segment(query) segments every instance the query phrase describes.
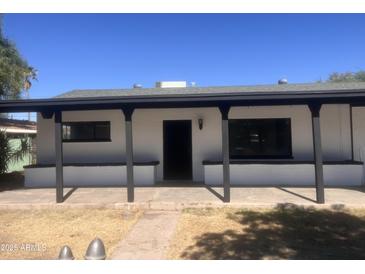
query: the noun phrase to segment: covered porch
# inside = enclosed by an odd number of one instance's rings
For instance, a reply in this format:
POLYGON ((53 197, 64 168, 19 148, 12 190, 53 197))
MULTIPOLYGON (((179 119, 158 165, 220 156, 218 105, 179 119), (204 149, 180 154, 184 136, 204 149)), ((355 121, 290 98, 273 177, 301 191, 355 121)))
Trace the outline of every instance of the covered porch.
MULTIPOLYGON (((232 187, 231 180, 232 170, 230 170, 229 127, 230 112, 234 107, 281 106, 304 106, 310 118, 313 156, 312 160, 306 163, 313 168, 313 188, 303 188, 306 195, 299 194, 304 200, 321 204, 325 203, 325 187, 322 142, 326 142, 321 136, 320 114, 323 106, 334 104, 346 104, 358 106, 365 106, 365 94, 362 89, 356 90, 344 90, 342 86, 337 89, 326 90, 294 90, 299 87, 294 85, 293 90, 287 90, 231 92, 219 90, 209 93, 193 93, 173 94, 142 95, 98 97, 61 98, 15 101, 6 101, 0 102, 0 112, 18 112, 31 111, 40 113, 42 118, 53 122, 54 126, 53 140, 55 161, 52 167, 55 171, 56 203, 62 203, 71 197, 65 188, 64 175, 65 165, 69 164, 64 161, 62 126, 64 121, 63 116, 70 111, 105 110, 117 110, 122 114, 120 123, 124 125, 123 140, 125 147, 125 165, 126 188, 121 182, 120 189, 114 193, 125 194, 128 203, 138 202, 136 191, 143 188, 136 188, 133 134, 133 121, 136 110, 147 109, 212 108, 219 110, 220 128, 221 160, 216 168, 220 169, 222 176, 219 182, 221 188, 212 188, 208 186, 201 187, 208 202, 212 199, 218 199, 226 203, 233 202, 247 203, 250 199, 247 195, 252 192, 246 187, 232 187)), ((195 196, 190 193, 190 188, 180 188, 184 199, 192 199, 198 203, 201 199, 199 195, 195 196)), ((279 191, 280 195, 275 197, 282 199, 274 202, 285 202, 287 198, 279 196, 284 193, 294 195, 278 187, 264 188, 265 190, 279 191)), ((353 154, 350 168, 356 168, 358 174, 363 173, 357 165, 362 164, 354 161, 353 154)), ((156 190, 147 189, 147 193, 153 193, 153 197, 160 196, 162 192, 153 192, 159 190, 155 184, 156 190)), ((266 191, 263 199, 270 199, 271 193, 266 191)), ((86 193, 85 199, 90 200, 90 196, 86 193)), ((194 193, 200 188, 194 188, 194 193)), ((173 195, 167 197, 179 198, 173 195)), ((119 197, 121 202, 125 198, 119 197)), ((98 192, 102 188, 96 188, 98 192)))
MULTIPOLYGON (((46 186, 48 181, 55 181, 57 203, 62 203, 68 195, 64 192, 64 187, 103 186, 126 186, 127 202, 136 202, 134 193, 137 186, 153 186, 157 183, 155 167, 159 165, 159 161, 147 162, 136 162, 134 156, 133 115, 135 111, 154 106, 149 104, 144 108, 133 105, 128 105, 120 108, 121 117, 124 121, 124 130, 119 137, 125 141, 125 162, 119 163, 86 163, 80 162, 70 163, 64 160, 65 155, 64 151, 65 143, 63 139, 63 121, 67 122, 63 118, 69 110, 53 110, 40 112, 43 119, 52 121, 54 125, 54 146, 55 164, 27 166, 25 170, 26 179, 36 183, 36 187, 46 186)), ((231 202, 231 181, 235 186, 235 181, 242 181, 241 178, 247 177, 247 172, 236 175, 235 168, 238 164, 238 170, 241 170, 250 163, 244 161, 239 163, 230 159, 230 151, 229 142, 230 138, 229 121, 229 114, 232 107, 246 106, 242 102, 238 104, 230 103, 216 103, 215 108, 219 110, 221 122, 221 162, 216 162, 214 171, 210 173, 211 169, 204 160, 204 183, 208 185, 223 186, 222 193, 211 191, 225 203, 231 202), (212 183, 209 177, 215 177, 216 180, 212 183)), ((312 123, 313 141, 313 160, 306 163, 309 169, 308 176, 302 180, 304 184, 315 184, 315 202, 320 203, 325 203, 324 190, 324 173, 322 155, 319 115, 322 104, 318 103, 311 103, 306 105, 312 123)), ((212 104, 195 106, 194 101, 187 104, 174 104, 170 107, 179 108, 202 108, 207 107, 212 108, 212 104)), ((268 163, 262 162, 269 170, 282 168, 282 161, 269 161, 268 163)), ((355 168, 356 183, 361 182, 362 170, 352 160, 350 165, 355 168)), ((255 172, 254 177, 260 181, 262 172, 255 172)), ((288 180, 283 185, 297 185, 288 180)), ((265 180, 260 184, 253 183, 254 186, 265 185, 265 180)), ((157 104, 158 109, 163 109, 163 105, 157 104)), ((290 178, 285 171, 282 176, 290 178)), ((243 181, 243 186, 247 185, 247 181, 243 181)), ((292 160, 289 164, 296 164, 292 160)), ((342 169, 345 164, 340 163, 342 169)), ((82 107, 75 110, 83 110, 82 107)), ((208 186, 207 189, 214 190, 208 186)), ((267 185, 271 185, 270 180, 267 185)), ((187 191, 184 195, 189 195, 187 191)), ((95 110, 99 110, 98 106, 95 110)))
MULTIPOLYGON (((39 111, 43 119, 52 121, 54 125, 53 133, 54 153, 54 164, 29 166, 25 169, 26 180, 30 178, 42 187, 42 177, 47 178, 46 181, 55 181, 56 193, 56 203, 62 203, 68 197, 64 189, 69 186, 115 186, 126 187, 127 203, 136 202, 134 193, 137 186, 146 185, 155 185, 155 166, 159 164, 158 161, 151 164, 134 162, 133 114, 136 110, 149 109, 189 108, 193 109, 216 108, 220 114, 221 156, 222 162, 218 167, 221 171, 218 182, 212 184, 223 186, 222 193, 214 191, 211 192, 225 203, 231 202, 231 163, 229 147, 229 114, 232 107, 249 106, 267 106, 267 101, 252 103, 228 101, 218 102, 209 102, 188 101, 184 99, 170 104, 155 103, 133 104, 99 105, 99 102, 94 102, 90 105, 72 105, 64 108, 48 106, 47 110, 39 111), (124 132, 120 137, 125 143, 125 162, 119 163, 88 164, 81 162, 71 163, 64 161, 63 118, 69 111, 98 110, 114 110, 118 107, 124 121, 124 132), (149 171, 142 172, 148 175, 142 180, 136 171, 142 168, 149 171), (89 175, 95 172, 95 181, 90 184, 90 175, 83 181, 83 175, 89 175), (96 170, 110 170, 105 173, 96 170), (114 183, 108 184, 109 178, 114 183)), ((313 151, 314 159, 308 163, 310 168, 314 167, 315 199, 316 203, 324 203, 324 182, 319 115, 322 104, 317 102, 312 102, 307 104, 299 103, 307 108, 311 118, 313 135, 313 151)), ((294 104, 291 100, 284 102, 280 100, 274 104, 270 102, 269 106, 276 106, 294 104)), ((208 175, 205 183, 209 185, 208 175)), ((209 174, 206 169, 205 175, 209 174)), ((183 194, 189 195, 188 191, 183 194)), ((214 190, 208 187, 209 190, 214 190)))

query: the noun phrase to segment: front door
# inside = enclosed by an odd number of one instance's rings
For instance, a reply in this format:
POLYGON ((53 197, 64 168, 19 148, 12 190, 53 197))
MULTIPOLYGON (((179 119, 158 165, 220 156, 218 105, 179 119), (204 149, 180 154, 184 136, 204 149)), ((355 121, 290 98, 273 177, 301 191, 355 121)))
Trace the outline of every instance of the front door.
POLYGON ((164 167, 164 180, 192 180, 192 129, 191 120, 175 120, 173 121, 163 121, 163 145, 164 155, 163 159, 164 167))

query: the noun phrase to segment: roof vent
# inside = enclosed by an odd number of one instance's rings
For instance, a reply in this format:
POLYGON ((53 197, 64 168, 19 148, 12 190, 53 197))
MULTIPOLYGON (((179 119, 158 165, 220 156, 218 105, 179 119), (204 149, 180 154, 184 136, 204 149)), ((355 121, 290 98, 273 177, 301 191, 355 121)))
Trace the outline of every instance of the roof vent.
POLYGON ((142 88, 142 85, 137 83, 136 83, 134 84, 133 85, 134 90, 135 89, 142 88))
POLYGON ((279 80, 278 83, 279 85, 288 84, 288 80, 285 78, 283 78, 279 80))
POLYGON ((186 81, 158 81, 160 82, 156 82, 156 88, 183 88, 187 87, 187 85, 186 81))

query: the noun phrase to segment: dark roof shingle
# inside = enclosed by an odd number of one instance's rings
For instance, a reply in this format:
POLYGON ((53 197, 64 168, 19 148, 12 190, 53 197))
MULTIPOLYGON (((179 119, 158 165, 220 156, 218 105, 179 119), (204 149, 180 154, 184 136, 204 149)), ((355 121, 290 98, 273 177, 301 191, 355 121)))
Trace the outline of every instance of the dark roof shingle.
POLYGON ((318 83, 296 84, 286 84, 241 86, 228 86, 206 87, 167 88, 134 88, 128 89, 96 89, 74 90, 56 96, 56 98, 84 98, 93 97, 136 96, 148 97, 148 96, 191 95, 216 94, 216 95, 223 94, 246 94, 257 93, 306 92, 315 92, 340 91, 365 91, 365 82, 356 82, 352 83, 318 83))

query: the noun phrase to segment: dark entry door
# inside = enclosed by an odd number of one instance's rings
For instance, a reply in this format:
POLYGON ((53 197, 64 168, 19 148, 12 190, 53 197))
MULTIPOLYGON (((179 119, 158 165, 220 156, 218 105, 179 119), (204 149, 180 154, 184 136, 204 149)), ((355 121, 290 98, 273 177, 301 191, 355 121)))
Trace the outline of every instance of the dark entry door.
POLYGON ((192 131, 191 120, 177 120, 172 121, 163 121, 163 141, 164 157, 163 161, 164 165, 164 180, 192 180, 192 131))

